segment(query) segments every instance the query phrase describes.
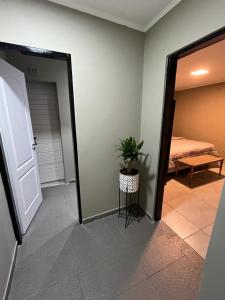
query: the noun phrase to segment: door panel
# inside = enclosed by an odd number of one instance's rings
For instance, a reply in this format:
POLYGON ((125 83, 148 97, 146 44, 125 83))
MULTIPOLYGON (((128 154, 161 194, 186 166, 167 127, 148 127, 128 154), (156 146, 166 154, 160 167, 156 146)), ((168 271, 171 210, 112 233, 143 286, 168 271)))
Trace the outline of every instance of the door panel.
MULTIPOLYGON (((9 126, 11 133, 12 137, 13 149, 15 151, 16 163, 16 167, 18 168, 28 161, 33 158, 32 149, 30 143, 28 147, 27 143, 21 143, 21 141, 30 141, 29 131, 27 129, 28 124, 27 117, 24 100, 24 92, 21 87, 21 83, 16 80, 12 79, 11 78, 10 87, 6 81, 4 85, 6 97, 4 99, 5 103, 7 110, 7 115, 9 122, 9 126), (15 102, 15 97, 20 100, 15 102), (15 96, 15 90, 17 93, 16 97, 15 96)), ((1 75, 1 70, 0 73, 1 75)))
POLYGON ((0 130, 8 168, 10 179, 12 186, 14 199, 21 227, 21 230, 24 235, 36 212, 42 201, 39 176, 35 148, 31 147, 34 142, 27 95, 24 74, 4 61, 0 59, 0 130))
POLYGON ((35 169, 33 168, 24 174, 24 176, 20 179, 21 189, 23 194, 24 206, 25 212, 26 214, 32 204, 36 199, 37 196, 38 198, 39 191, 38 184, 36 178, 35 169))
POLYGON ((52 182, 65 179, 65 175, 63 155, 60 120, 59 115, 57 92, 56 83, 27 81, 27 88, 32 122, 34 135, 36 136, 38 145, 37 156, 41 183, 52 182))

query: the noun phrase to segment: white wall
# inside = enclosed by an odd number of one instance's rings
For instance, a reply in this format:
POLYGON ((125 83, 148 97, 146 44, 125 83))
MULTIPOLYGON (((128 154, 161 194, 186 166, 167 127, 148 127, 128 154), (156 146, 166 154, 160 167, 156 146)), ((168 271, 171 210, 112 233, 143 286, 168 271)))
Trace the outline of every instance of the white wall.
POLYGON ((1 174, 0 176, 0 299, 4 299, 4 296, 8 282, 9 275, 15 251, 16 243, 11 221, 9 213, 8 206, 3 186, 1 174))
POLYGON ((142 194, 142 201, 143 207, 147 209, 150 214, 154 215, 156 184, 158 163, 159 157, 159 151, 162 116, 164 93, 164 86, 166 67, 166 60, 168 55, 181 48, 224 26, 225 14, 225 0, 193 0, 185 1, 183 0, 170 12, 147 32, 145 41, 144 62, 143 87, 142 110, 141 136, 145 141, 143 151, 150 154, 144 168, 144 177, 146 180, 142 194))
POLYGON ((114 150, 114 145, 118 143, 120 137, 132 135, 138 137, 140 136, 140 119, 142 83, 143 49, 144 34, 131 29, 53 4, 46 1, 7 0, 0 2, 0 26, 1 30, 0 37, 1 41, 43 48, 72 54, 72 65, 74 89, 78 146, 78 157, 79 161, 82 208, 84 218, 118 207, 118 174, 120 167, 120 162, 114 150))
POLYGON ((7 61, 22 71, 25 75, 27 80, 39 81, 46 82, 56 82, 58 99, 60 120, 62 141, 64 162, 66 181, 70 181, 75 179, 75 166, 73 144, 71 123, 70 110, 70 105, 68 85, 68 81, 67 66, 65 61, 55 60, 24 55, 18 54, 20 53, 13 51, 7 52, 7 61), (37 75, 32 76, 28 69, 31 67, 37 67, 38 71, 37 75))

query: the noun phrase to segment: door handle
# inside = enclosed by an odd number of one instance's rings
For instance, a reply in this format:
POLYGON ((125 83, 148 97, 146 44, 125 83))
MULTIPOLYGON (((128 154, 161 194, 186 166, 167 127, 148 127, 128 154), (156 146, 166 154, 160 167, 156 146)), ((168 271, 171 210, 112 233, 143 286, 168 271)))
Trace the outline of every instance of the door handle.
POLYGON ((33 150, 36 150, 37 146, 37 140, 36 139, 38 138, 34 137, 34 143, 32 145, 33 150))

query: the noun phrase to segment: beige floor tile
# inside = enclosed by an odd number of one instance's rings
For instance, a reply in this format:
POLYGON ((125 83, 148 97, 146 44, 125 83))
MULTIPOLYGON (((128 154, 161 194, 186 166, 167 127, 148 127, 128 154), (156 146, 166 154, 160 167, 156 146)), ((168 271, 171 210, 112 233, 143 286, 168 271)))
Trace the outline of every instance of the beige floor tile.
MULTIPOLYGON (((214 222, 217 209, 220 200, 220 196, 224 183, 224 179, 217 180, 217 177, 214 182, 211 178, 216 175, 204 172, 197 177, 195 177, 199 182, 199 186, 197 185, 191 188, 187 185, 185 185, 173 179, 168 182, 165 189, 164 203, 162 215, 164 222, 172 229, 203 257, 205 257, 214 222)), ((225 165, 223 169, 223 174, 225 174, 225 165)))
POLYGON ((206 233, 210 236, 211 236, 214 224, 212 224, 208 226, 203 229, 202 231, 206 233))
POLYGON ((206 257, 206 255, 210 239, 209 235, 202 231, 198 231, 200 232, 197 232, 185 239, 185 242, 189 244, 198 254, 204 258, 206 257))
POLYGON ((164 191, 164 202, 169 202, 173 199, 183 195, 185 194, 188 195, 191 191, 190 189, 182 184, 175 180, 170 180, 166 185, 164 191))
POLYGON ((173 211, 173 208, 172 208, 168 205, 165 203, 164 202, 162 209, 162 218, 167 216, 168 215, 173 211))
POLYGON ((212 184, 204 187, 198 188, 200 189, 195 189, 193 192, 194 195, 215 209, 217 209, 220 199, 222 188, 217 184, 212 184))
POLYGON ((200 197, 196 197, 191 193, 188 194, 184 193, 180 196, 172 199, 171 200, 169 203, 169 206, 174 209, 179 210, 177 209, 181 208, 192 200, 197 201, 199 201, 200 197))
POLYGON ((202 200, 200 199, 192 198, 192 199, 188 201, 184 201, 181 205, 176 208, 176 211, 195 226, 199 229, 201 229, 213 223, 214 223, 216 213, 216 209, 210 206, 202 200))
POLYGON ((178 213, 174 210, 175 211, 170 212, 167 216, 163 218, 163 221, 183 239, 198 231, 198 228, 196 227, 190 222, 184 218, 178 213))

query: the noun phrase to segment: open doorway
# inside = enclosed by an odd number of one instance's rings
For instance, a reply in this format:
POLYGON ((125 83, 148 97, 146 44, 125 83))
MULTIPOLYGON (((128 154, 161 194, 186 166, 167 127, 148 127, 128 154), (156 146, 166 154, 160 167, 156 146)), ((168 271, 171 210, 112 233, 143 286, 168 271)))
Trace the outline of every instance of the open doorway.
POLYGON ((1 80, 2 98, 1 109, 5 122, 1 124, 1 136, 2 142, 1 147, 4 157, 4 167, 7 175, 5 179, 11 188, 11 193, 8 197, 9 205, 15 213, 10 215, 12 219, 17 215, 17 220, 13 222, 17 240, 21 239, 21 235, 34 230, 33 226, 37 226, 44 217, 39 215, 51 216, 55 221, 51 225, 63 223, 67 225, 82 221, 80 197, 78 163, 73 94, 71 64, 70 55, 39 49, 1 43, 0 56, 2 68, 1 80))
POLYGON ((201 256, 205 258, 214 222, 224 180, 225 169, 224 164, 225 145, 223 145, 223 134, 225 122, 222 116, 225 111, 224 101, 225 93, 225 82, 223 56, 225 48, 224 29, 206 37, 168 57, 168 63, 166 89, 161 144, 161 148, 157 188, 155 215, 156 220, 162 219, 170 227, 201 256))

